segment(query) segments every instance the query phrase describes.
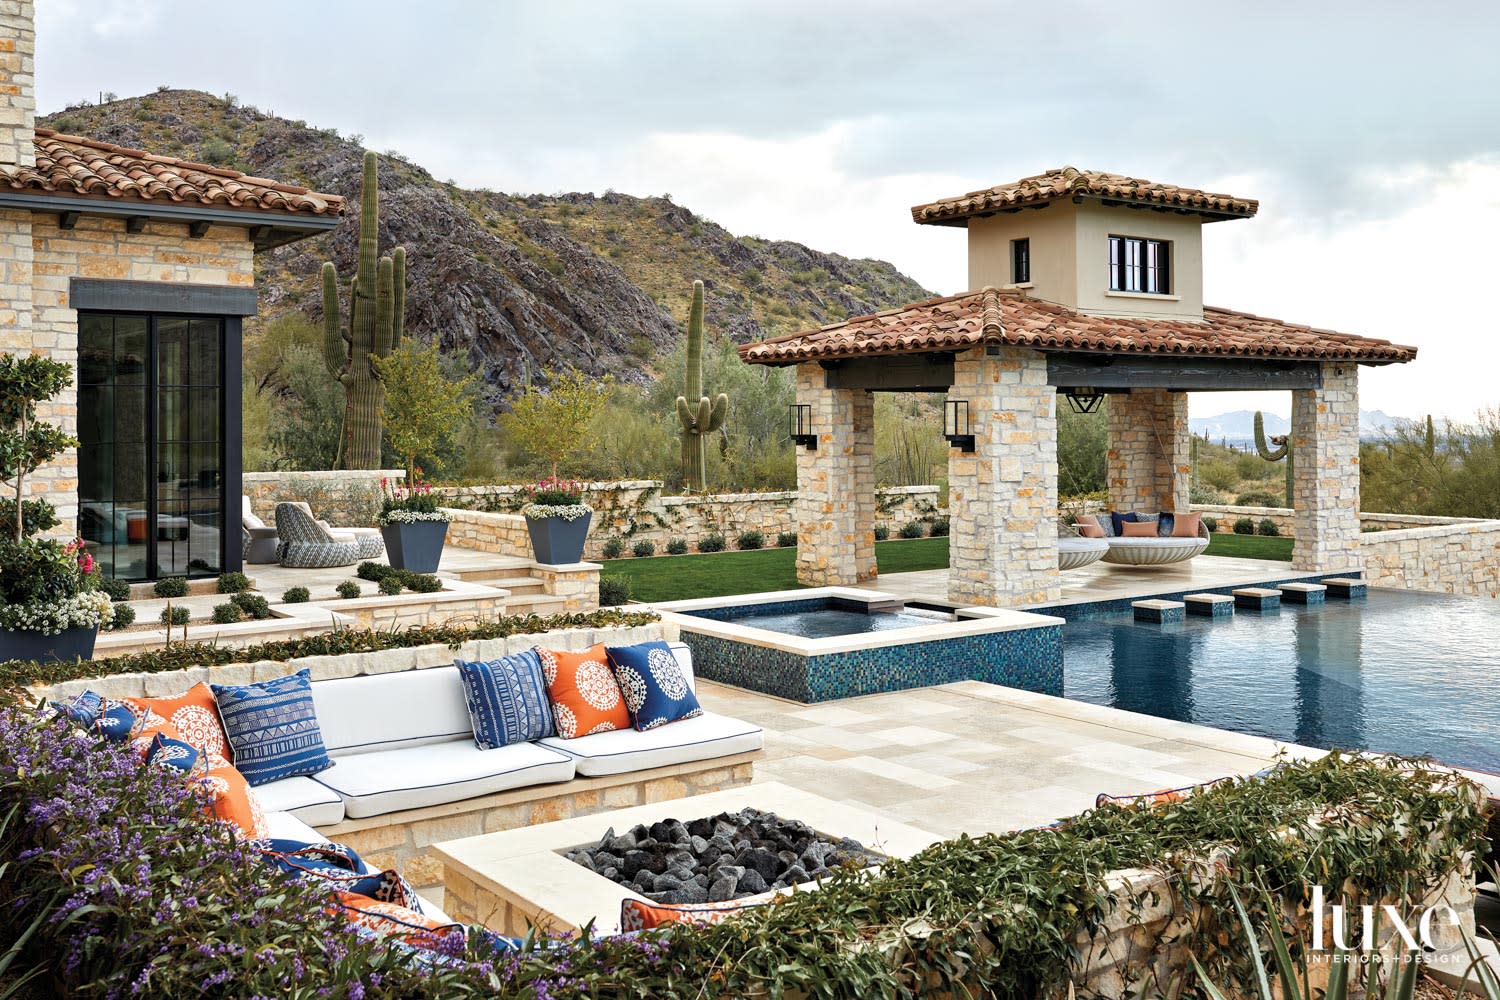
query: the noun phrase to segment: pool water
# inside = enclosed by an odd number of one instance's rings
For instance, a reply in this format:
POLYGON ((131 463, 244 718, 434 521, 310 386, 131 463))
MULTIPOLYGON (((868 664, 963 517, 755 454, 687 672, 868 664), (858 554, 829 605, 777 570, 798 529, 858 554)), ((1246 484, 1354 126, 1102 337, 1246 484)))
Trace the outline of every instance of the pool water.
POLYGON ((821 638, 870 633, 919 626, 929 626, 952 620, 950 616, 928 616, 907 612, 865 612, 831 608, 821 608, 787 613, 756 614, 749 612, 719 619, 728 623, 808 638, 821 638))
POLYGON ((1367 749, 1402 754, 1429 754, 1447 764, 1500 772, 1500 601, 1374 590, 1366 601, 1332 600, 1322 606, 1283 605, 1279 613, 1236 612, 1230 621, 1190 617, 1184 624, 1164 626, 1134 622, 1131 614, 1069 621, 1064 629, 1064 685, 1067 698, 1321 748, 1367 749))

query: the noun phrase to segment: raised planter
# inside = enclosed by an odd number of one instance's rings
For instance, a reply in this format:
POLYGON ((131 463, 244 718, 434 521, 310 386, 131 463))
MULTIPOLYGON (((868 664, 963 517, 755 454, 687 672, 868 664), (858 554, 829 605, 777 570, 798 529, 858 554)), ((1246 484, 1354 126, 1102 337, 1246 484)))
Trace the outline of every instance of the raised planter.
POLYGON ((534 557, 538 563, 554 565, 578 563, 582 561, 585 542, 592 519, 592 513, 570 520, 555 516, 541 519, 526 518, 534 557))
POLYGON ((80 659, 85 660, 92 659, 98 628, 76 628, 52 635, 45 635, 32 631, 0 630, 0 661, 17 660, 46 662, 55 661, 69 662, 80 659))
POLYGON ((448 521, 391 522, 380 527, 390 565, 394 567, 420 573, 431 573, 436 571, 440 562, 448 526, 448 521))

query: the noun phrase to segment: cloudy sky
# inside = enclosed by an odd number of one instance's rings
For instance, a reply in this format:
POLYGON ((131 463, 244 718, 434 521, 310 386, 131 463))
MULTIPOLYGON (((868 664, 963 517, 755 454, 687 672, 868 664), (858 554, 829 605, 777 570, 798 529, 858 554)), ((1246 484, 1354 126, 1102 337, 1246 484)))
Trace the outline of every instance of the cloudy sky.
MULTIPOLYGON (((253 17, 236 5, 172 0, 38 0, 38 100, 44 112, 109 91, 134 96, 163 84, 232 93, 266 111, 363 136, 369 148, 400 150, 445 180, 515 192, 586 190, 670 195, 738 233, 795 239, 828 251, 887 259, 938 293, 961 291, 965 280, 963 232, 911 224, 910 205, 1069 164, 1260 198, 1259 217, 1207 226, 1205 280, 1208 303, 1419 345, 1418 362, 1365 374, 1362 406, 1398 415, 1443 414, 1461 420, 1500 401, 1500 323, 1487 307, 1500 280, 1500 5, 1485 3, 1091 3, 850 2, 831 0, 729 2, 436 0, 257 0, 253 17)), ((1193 400, 1197 416, 1245 406, 1288 412, 1285 395, 1220 395, 1193 400)))

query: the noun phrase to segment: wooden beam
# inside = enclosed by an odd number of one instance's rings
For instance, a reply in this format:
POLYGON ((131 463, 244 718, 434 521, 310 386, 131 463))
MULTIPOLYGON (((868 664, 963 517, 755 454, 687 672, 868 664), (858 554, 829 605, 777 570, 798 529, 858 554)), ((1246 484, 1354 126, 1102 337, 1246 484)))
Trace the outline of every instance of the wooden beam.
POLYGON ((865 389, 877 391, 922 391, 947 392, 953 384, 954 361, 951 353, 888 355, 873 357, 845 359, 835 365, 825 365, 825 387, 832 389, 865 389))
POLYGON ((125 226, 127 233, 136 234, 142 233, 145 228, 147 220, 145 216, 131 216, 127 217, 125 226))
POLYGON ((196 239, 203 238, 206 234, 211 224, 209 220, 194 220, 188 224, 188 231, 190 238, 196 239))
POLYGON ((1059 352, 1048 354, 1048 382, 1059 388, 1090 387, 1106 390, 1161 388, 1182 391, 1289 390, 1321 388, 1320 363, 1263 358, 1235 358, 1162 355, 1115 355, 1059 352))
POLYGON ((80 213, 76 211, 64 211, 59 214, 58 221, 59 228, 63 230, 73 230, 75 227, 80 217, 80 213))
POLYGON ((249 230, 249 234, 252 240, 258 242, 263 241, 269 237, 271 233, 271 227, 267 225, 252 226, 249 230))

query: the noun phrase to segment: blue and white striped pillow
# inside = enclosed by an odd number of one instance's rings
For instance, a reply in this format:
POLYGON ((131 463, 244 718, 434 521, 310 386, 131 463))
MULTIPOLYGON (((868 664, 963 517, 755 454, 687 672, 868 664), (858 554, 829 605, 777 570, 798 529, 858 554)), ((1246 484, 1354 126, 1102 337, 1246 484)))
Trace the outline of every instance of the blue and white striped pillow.
POLYGON ((537 740, 554 735, 555 731, 548 692, 539 657, 533 649, 495 660, 472 662, 454 659, 463 682, 465 698, 473 729, 475 743, 481 749, 495 749, 512 744, 537 740))
POLYGON ((242 686, 211 685, 220 715, 233 752, 233 763, 251 786, 261 785, 292 776, 316 774, 333 766, 324 746, 310 690, 310 671, 305 668, 294 674, 268 681, 242 686))

